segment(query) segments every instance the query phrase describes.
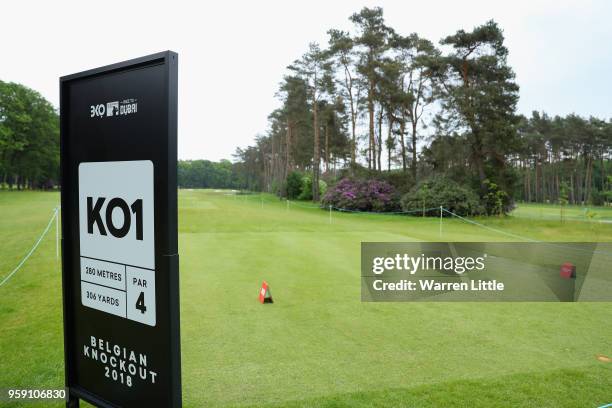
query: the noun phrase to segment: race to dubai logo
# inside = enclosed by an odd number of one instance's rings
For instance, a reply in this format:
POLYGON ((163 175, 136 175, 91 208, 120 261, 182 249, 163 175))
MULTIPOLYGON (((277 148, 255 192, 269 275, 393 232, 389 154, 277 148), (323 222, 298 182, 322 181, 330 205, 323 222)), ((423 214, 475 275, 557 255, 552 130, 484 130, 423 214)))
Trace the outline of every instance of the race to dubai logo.
POLYGON ((96 117, 98 118, 118 116, 124 116, 133 114, 137 113, 138 109, 138 104, 137 99, 133 98, 127 98, 120 101, 110 101, 110 102, 93 105, 90 106, 90 117, 92 118, 96 117))

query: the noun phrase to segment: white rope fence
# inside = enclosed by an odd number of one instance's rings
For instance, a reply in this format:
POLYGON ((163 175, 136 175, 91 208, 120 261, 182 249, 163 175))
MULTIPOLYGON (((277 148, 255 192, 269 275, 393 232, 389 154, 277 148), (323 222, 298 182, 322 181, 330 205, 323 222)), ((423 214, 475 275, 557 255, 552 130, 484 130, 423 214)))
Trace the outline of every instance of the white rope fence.
POLYGON ((45 236, 51 228, 55 220, 56 222, 56 259, 59 259, 59 206, 53 209, 53 214, 44 230, 28 253, 19 263, 0 283, 1 288, 13 275, 17 273, 39 246, 45 236))
POLYGON ((466 222, 494 232, 500 233, 508 236, 521 239, 532 242, 541 242, 541 241, 536 240, 511 233, 498 229, 485 225, 458 215, 442 207, 440 207, 442 211, 447 213, 466 222))
POLYGON ((550 242, 538 240, 511 233, 485 225, 469 219, 460 216, 442 207, 441 208, 443 211, 451 215, 471 224, 487 229, 491 231, 509 236, 514 238, 518 238, 526 241, 543 244, 549 246, 559 248, 566 250, 603 254, 608 256, 612 256, 612 252, 610 252, 603 250, 587 250, 579 248, 572 247, 565 245, 560 245, 554 242, 550 242))
POLYGON ((293 201, 287 200, 287 209, 289 208, 289 204, 303 208, 316 209, 329 209, 330 213, 330 224, 332 223, 331 210, 335 210, 341 212, 356 214, 385 215, 419 214, 422 214, 433 211, 439 211, 440 226, 439 229, 439 235, 442 236, 443 232, 442 228, 443 218, 443 213, 447 213, 452 217, 456 217, 462 221, 496 233, 502 234, 510 237, 530 242, 543 242, 538 240, 504 231, 475 221, 461 216, 441 206, 421 209, 403 211, 381 212, 367 211, 353 210, 331 206, 325 207, 321 206, 307 205, 293 201))
POLYGON ((439 229, 439 235, 442 236, 443 232, 442 226, 443 222, 443 213, 446 213, 453 217, 457 218, 462 221, 481 228, 510 237, 530 242, 545 242, 542 241, 523 236, 492 227, 486 225, 459 215, 441 206, 421 209, 402 211, 382 212, 354 210, 332 206, 310 205, 290 200, 286 200, 286 209, 289 210, 290 206, 294 206, 307 209, 318 209, 329 210, 329 223, 332 224, 332 210, 346 213, 357 214, 384 215, 422 214, 433 211, 439 211, 440 226, 439 229))

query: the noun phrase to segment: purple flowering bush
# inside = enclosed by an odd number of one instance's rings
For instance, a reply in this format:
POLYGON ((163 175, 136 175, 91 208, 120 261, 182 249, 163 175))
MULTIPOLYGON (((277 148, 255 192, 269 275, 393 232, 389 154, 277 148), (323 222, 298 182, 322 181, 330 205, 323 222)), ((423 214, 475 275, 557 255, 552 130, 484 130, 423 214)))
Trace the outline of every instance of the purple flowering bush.
POLYGON ((356 211, 387 212, 400 210, 400 198, 394 187, 385 181, 375 180, 362 180, 358 179, 344 178, 328 189, 322 200, 322 204, 326 207, 331 206, 337 209, 342 209, 356 211))

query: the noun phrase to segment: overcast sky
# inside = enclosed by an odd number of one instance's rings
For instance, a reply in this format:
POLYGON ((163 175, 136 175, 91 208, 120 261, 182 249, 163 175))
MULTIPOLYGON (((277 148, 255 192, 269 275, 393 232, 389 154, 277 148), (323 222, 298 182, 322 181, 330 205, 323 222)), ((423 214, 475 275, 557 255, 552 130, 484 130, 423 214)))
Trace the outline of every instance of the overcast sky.
POLYGON ((169 49, 179 53, 179 159, 205 158, 213 160, 230 158, 236 147, 250 145, 255 135, 266 131, 268 114, 280 104, 274 95, 287 65, 302 54, 310 41, 326 42, 326 32, 330 27, 350 29, 349 15, 365 6, 383 6, 387 23, 402 34, 416 32, 436 42, 460 28, 468 30, 490 19, 496 20, 503 28, 510 53, 509 62, 515 71, 520 88, 519 112, 528 114, 533 110, 544 110, 552 115, 574 113, 612 118, 612 1, 516 1, 510 2, 478 1, 331 1, 244 1, 186 2, 82 1, 68 2, 60 1, 32 2, 23 0, 3 2, 0 6, 3 21, 0 25, 0 80, 18 82, 37 90, 58 107, 58 77, 88 69, 169 49))

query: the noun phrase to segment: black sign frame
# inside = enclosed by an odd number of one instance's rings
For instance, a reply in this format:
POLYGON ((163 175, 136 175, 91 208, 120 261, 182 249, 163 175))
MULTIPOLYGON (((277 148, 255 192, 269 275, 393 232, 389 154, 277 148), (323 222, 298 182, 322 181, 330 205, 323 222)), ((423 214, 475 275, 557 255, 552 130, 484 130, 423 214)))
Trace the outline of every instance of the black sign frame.
MULTIPOLYGON (((182 407, 181 376, 177 199, 177 133, 178 55, 171 51, 167 51, 66 76, 60 78, 60 147, 62 250, 62 278, 64 335, 65 381, 68 393, 66 407, 79 407, 79 398, 100 407, 113 408, 132 406, 182 407), (154 254, 155 299, 157 322, 154 327, 82 306, 80 281, 81 273, 79 245, 79 165, 83 162, 109 162, 127 160, 149 160, 154 164, 154 254), (89 373, 83 362, 83 326, 98 326, 107 328, 106 344, 129 335, 128 346, 143 344, 150 363, 157 364, 156 384, 139 384, 131 390, 125 385, 104 377, 103 372, 89 373), (84 122, 90 104, 75 105, 75 100, 96 102, 93 95, 77 94, 78 89, 87 89, 102 79, 101 94, 113 93, 118 98, 131 97, 135 95, 122 95, 121 87, 110 87, 103 82, 107 77, 115 81, 123 75, 133 78, 149 73, 156 80, 151 83, 141 80, 130 90, 143 89, 142 95, 152 95, 147 85, 155 89, 156 100, 138 100, 138 113, 115 118, 95 118, 90 122, 84 122), (130 138, 121 130, 122 123, 129 128, 130 138), (84 123, 92 123, 91 128, 82 130, 84 123), (142 121, 128 126, 131 120, 142 121), (113 134, 118 128, 121 136, 113 134)), ((125 352, 129 353, 129 348, 125 345, 125 352)))

